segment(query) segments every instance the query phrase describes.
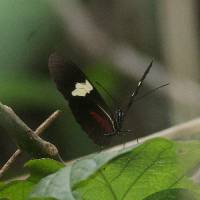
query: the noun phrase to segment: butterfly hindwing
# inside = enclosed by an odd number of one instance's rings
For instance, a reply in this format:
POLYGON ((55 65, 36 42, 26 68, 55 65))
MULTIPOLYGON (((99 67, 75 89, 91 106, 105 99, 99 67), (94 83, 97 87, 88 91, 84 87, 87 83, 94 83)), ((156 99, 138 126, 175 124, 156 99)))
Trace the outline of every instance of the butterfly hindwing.
POLYGON ((82 71, 72 62, 67 62, 61 57, 55 54, 50 56, 49 62, 49 66, 50 72, 56 84, 58 89, 69 103, 69 105, 75 118, 80 125, 83 129, 94 142, 99 145, 104 145, 109 143, 110 141, 109 137, 104 134, 109 134, 115 131, 115 125, 113 119, 112 113, 107 105, 98 92, 82 71))
POLYGON ((80 102, 79 100, 75 101, 69 101, 69 105, 77 121, 81 126, 83 129, 94 142, 95 143, 102 146, 106 145, 110 143, 110 137, 106 136, 106 133, 111 133, 114 131, 113 126, 114 128, 113 123, 112 121, 94 102, 90 101, 86 101, 84 100, 80 102))

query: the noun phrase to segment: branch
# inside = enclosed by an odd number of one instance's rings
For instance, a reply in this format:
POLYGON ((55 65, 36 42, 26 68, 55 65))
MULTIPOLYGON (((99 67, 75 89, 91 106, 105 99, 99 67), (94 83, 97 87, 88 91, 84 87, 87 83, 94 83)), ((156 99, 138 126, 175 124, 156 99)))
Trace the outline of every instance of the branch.
POLYGON ((4 128, 12 132, 9 132, 11 136, 14 140, 15 142, 21 149, 18 149, 9 159, 1 169, 0 172, 0 177, 2 177, 5 172, 10 168, 11 164, 15 162, 18 157, 22 152, 22 150, 26 151, 30 154, 38 156, 38 155, 45 154, 45 156, 52 157, 59 157, 58 151, 56 147, 52 144, 43 140, 37 136, 44 132, 46 128, 48 128, 53 121, 59 116, 61 112, 58 110, 56 111, 50 116, 37 128, 35 132, 34 132, 27 126, 22 121, 14 112, 12 109, 0 103, 0 124, 4 126, 4 128), (30 150, 30 146, 28 145, 31 145, 31 153, 30 150), (19 134, 23 134, 20 137, 19 134))

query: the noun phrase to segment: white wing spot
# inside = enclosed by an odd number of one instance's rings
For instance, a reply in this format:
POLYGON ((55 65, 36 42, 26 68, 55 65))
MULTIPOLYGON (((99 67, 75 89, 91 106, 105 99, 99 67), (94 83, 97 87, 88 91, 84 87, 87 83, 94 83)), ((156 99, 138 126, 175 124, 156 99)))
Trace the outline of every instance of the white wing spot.
POLYGON ((72 96, 81 96, 83 97, 87 95, 85 94, 89 94, 93 89, 93 87, 87 79, 85 82, 86 83, 76 83, 75 86, 75 90, 72 91, 72 96))

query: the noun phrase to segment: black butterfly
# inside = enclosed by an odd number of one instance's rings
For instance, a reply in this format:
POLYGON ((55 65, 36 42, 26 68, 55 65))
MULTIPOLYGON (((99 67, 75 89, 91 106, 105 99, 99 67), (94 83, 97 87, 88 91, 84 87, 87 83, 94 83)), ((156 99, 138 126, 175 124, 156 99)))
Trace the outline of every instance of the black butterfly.
POLYGON ((140 89, 145 78, 150 70, 152 66, 152 61, 146 70, 138 83, 136 88, 132 94, 128 103, 124 111, 118 107, 114 113, 113 113, 107 105, 99 93, 83 72, 72 62, 66 61, 60 56, 56 54, 52 54, 49 59, 49 69, 52 76, 56 84, 58 89, 69 103, 71 109, 74 116, 83 129, 94 142, 95 143, 101 146, 106 145, 110 143, 111 137, 107 136, 117 135, 123 132, 122 130, 122 126, 124 119, 140 89))

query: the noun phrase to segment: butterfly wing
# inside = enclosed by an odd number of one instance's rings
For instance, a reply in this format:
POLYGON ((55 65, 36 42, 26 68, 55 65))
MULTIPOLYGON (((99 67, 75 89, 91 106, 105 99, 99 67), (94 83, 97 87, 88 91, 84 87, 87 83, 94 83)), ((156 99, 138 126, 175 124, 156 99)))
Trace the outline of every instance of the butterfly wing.
POLYGON ((58 89, 69 103, 69 105, 75 118, 80 125, 83 129, 94 142, 99 145, 106 145, 110 143, 110 138, 104 134, 111 133, 115 132, 115 124, 113 118, 112 113, 107 105, 98 92, 82 71, 72 62, 67 62, 60 56, 54 54, 49 57, 49 67, 51 75, 55 82, 58 89))

